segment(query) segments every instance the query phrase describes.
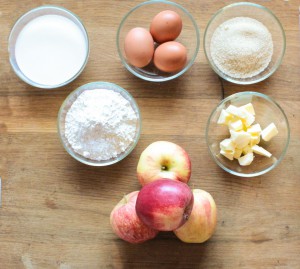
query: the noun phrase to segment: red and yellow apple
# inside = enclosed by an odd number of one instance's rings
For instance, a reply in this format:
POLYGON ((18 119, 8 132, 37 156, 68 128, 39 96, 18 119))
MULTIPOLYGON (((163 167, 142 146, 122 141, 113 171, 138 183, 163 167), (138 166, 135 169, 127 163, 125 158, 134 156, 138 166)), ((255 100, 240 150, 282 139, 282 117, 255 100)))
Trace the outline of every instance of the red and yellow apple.
POLYGON ((139 191, 134 191, 124 196, 122 200, 115 206, 110 215, 110 220, 111 226, 116 235, 122 239, 128 242, 133 243, 141 243, 153 238, 159 233, 155 230, 145 225, 138 217, 135 210, 136 202, 139 191))
POLYGON ((137 167, 137 176, 142 186, 161 178, 166 178, 180 181, 186 183, 189 181, 191 174, 191 162, 188 154, 183 148, 176 144, 171 142, 165 141, 158 141, 149 145, 142 153, 139 160, 137 167))
POLYGON ((155 230, 164 231, 171 231, 178 228, 185 223, 188 219, 193 207, 193 195, 188 185, 182 182, 169 179, 159 179, 144 186, 139 193, 136 202, 136 212, 139 218, 148 226, 155 230))
POLYGON ((192 211, 188 220, 184 225, 174 231, 175 235, 182 241, 188 243, 200 243, 204 242, 210 238, 213 234, 215 230, 217 221, 217 211, 215 202, 212 196, 207 192, 203 190, 197 189, 193 190, 194 201, 194 205, 192 211))

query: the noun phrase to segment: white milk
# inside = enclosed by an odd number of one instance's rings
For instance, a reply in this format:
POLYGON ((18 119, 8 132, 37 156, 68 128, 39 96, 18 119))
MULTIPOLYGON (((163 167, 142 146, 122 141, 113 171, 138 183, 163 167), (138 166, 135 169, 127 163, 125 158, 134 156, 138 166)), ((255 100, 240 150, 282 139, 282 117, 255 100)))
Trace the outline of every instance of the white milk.
POLYGON ((88 46, 83 32, 74 22, 69 19, 59 15, 43 15, 32 20, 24 27, 17 38, 15 50, 15 55, 17 63, 20 69, 28 78, 37 83, 51 86, 57 85, 65 82, 73 77, 81 68, 85 61, 88 46))

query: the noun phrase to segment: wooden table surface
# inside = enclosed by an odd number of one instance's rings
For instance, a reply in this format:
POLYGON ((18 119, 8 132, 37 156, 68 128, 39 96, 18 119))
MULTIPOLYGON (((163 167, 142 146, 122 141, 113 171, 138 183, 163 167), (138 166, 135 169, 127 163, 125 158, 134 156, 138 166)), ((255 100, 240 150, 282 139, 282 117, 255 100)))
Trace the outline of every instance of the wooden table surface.
MULTIPOLYGON (((249 86, 239 86, 220 80, 210 67, 204 55, 202 43, 195 63, 187 73, 172 82, 160 83, 145 82, 131 75, 122 65, 118 56, 115 41, 117 28, 124 14, 140 1, 83 0, 47 1, 30 0, 18 1, 8 1, 0 0, 0 25, 1 29, 0 46, 0 174, 2 178, 2 207, 0 211, 0 269, 19 268, 34 269, 43 268, 209 268, 300 268, 300 67, 299 0, 255 1, 272 9, 282 23, 287 36, 287 50, 282 64, 275 74, 263 82, 249 86), (160 233, 156 239, 139 245, 131 245, 117 238, 110 228, 109 217, 111 210, 124 194, 140 188, 136 175, 136 166, 142 150, 149 144, 158 140, 167 140, 181 145, 187 150, 191 158, 193 169, 190 183, 192 187, 204 189, 212 194, 218 206, 218 220, 216 234, 204 244, 183 244, 171 233, 160 233), (206 122, 211 111, 222 98, 222 86, 226 96, 239 91, 252 90, 264 93, 276 99, 285 111, 290 122, 291 138, 287 155, 277 168, 265 175, 251 179, 244 179, 230 175, 219 168, 209 156, 204 135, 206 122), (126 89, 134 96, 142 112, 143 125, 141 137, 135 150, 121 162, 112 166, 99 168, 86 166, 71 158, 62 147, 57 134, 56 123, 57 113, 63 101, 70 92, 79 86, 92 81, 108 81, 118 84, 126 89), (9 64, 7 48, 7 38, 16 19, 30 9, 43 4, 61 5, 77 14, 84 22, 90 37, 91 52, 88 64, 81 76, 68 86, 55 90, 41 90, 25 84, 16 77, 9 64)), ((192 1, 176 1, 193 13, 200 28, 202 40, 207 21, 218 9, 234 1, 192 1)))

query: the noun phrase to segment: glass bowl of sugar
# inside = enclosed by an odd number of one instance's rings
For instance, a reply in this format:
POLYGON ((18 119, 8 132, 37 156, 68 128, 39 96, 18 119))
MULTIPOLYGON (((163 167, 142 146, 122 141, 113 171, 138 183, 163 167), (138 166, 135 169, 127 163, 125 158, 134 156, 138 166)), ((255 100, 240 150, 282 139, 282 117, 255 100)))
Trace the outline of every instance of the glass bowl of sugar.
POLYGON ((285 32, 279 20, 270 10, 263 6, 247 2, 241 2, 226 6, 215 13, 207 25, 204 35, 204 49, 206 57, 212 68, 219 76, 228 81, 238 84, 251 84, 259 82, 269 77, 277 70, 281 63, 285 52, 286 45, 285 32))
POLYGON ((208 120, 206 128, 206 142, 208 146, 210 154, 215 162, 223 169, 231 174, 242 177, 253 177, 262 175, 272 170, 281 162, 285 155, 290 141, 290 130, 288 120, 283 110, 276 101, 266 95, 256 92, 241 92, 232 95, 221 101, 212 112, 208 120))
POLYGON ((67 152, 75 159, 85 164, 92 166, 106 166, 117 163, 130 154, 135 147, 139 139, 141 131, 141 116, 139 108, 133 97, 124 89, 115 84, 107 82, 92 82, 81 86, 69 94, 61 106, 58 115, 57 125, 58 129, 58 133, 62 144, 67 152))
POLYGON ((89 52, 89 41, 87 32, 83 24, 79 18, 70 11, 64 8, 56 6, 42 6, 30 10, 18 19, 11 30, 8 43, 9 57, 11 65, 17 76, 25 82, 35 87, 47 89, 56 88, 63 86, 69 83, 79 76, 87 63, 89 52))

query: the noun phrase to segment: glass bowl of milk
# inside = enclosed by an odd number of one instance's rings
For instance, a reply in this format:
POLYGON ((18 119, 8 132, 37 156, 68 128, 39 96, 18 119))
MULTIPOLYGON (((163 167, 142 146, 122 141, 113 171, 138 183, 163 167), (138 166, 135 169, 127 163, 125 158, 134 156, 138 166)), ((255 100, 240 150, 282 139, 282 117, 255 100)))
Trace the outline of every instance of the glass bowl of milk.
POLYGON ((79 76, 86 65, 89 54, 89 41, 87 32, 81 20, 74 14, 68 10, 57 6, 41 6, 29 11, 19 18, 13 27, 10 34, 8 47, 11 66, 19 78, 31 85, 40 88, 49 89, 61 87, 69 83, 79 76))

